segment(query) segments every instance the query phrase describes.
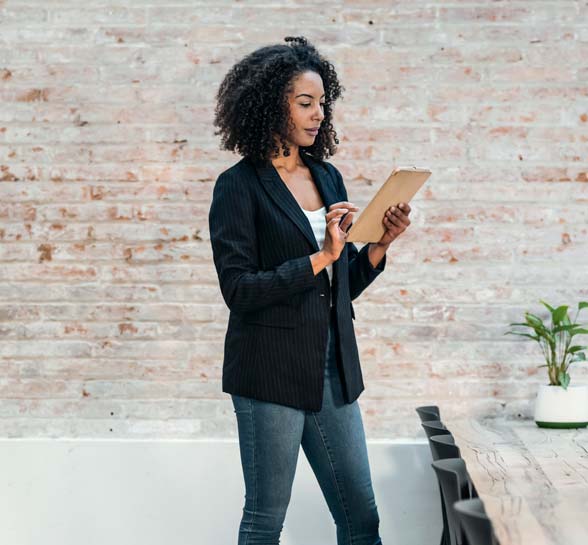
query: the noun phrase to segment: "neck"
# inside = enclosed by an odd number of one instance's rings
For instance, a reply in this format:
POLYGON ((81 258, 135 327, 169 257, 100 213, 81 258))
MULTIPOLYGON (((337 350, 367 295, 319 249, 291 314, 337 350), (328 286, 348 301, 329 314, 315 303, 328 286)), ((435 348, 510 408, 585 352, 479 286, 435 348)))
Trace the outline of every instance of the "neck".
POLYGON ((302 159, 300 157, 299 147, 297 145, 289 144, 290 154, 288 157, 284 156, 282 150, 280 150, 280 154, 278 157, 271 159, 273 166, 277 169, 281 169, 290 172, 294 171, 298 167, 303 165, 302 159))

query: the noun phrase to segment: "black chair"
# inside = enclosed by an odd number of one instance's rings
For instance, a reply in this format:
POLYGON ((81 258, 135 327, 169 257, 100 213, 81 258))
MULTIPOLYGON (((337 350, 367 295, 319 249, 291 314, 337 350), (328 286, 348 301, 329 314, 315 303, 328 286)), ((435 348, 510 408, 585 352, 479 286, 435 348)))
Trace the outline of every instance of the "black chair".
POLYGON ((438 420, 434 421, 427 421, 421 422, 421 426, 422 426, 428 439, 430 439, 431 436, 438 435, 450 434, 450 432, 442 422, 438 420))
MULTIPOLYGON (((428 439, 433 461, 451 458, 461 458, 461 453, 459 447, 455 444, 455 440, 452 434, 441 435, 432 436, 428 439)), ((474 485, 468 474, 468 479, 470 490, 470 498, 475 498, 479 497, 474 485)))
POLYGON ((430 421, 441 421, 439 407, 435 405, 430 405, 428 406, 421 406, 416 408, 416 411, 421 421, 421 422, 430 421))
POLYGON ((451 458, 432 462, 432 466, 436 473, 445 506, 451 545, 466 545, 469 543, 465 539, 458 519, 453 506, 455 502, 466 499, 470 499, 469 480, 464 460, 460 458, 451 458))
MULTIPOLYGON (((421 422, 421 424, 427 436, 433 460, 452 458, 461 458, 461 454, 459 448, 455 443, 454 437, 442 422, 438 421, 421 422), (441 436, 447 436, 442 439, 441 436), (431 440, 435 437, 434 441, 431 440)), ((479 497, 474 485, 470 479, 470 487, 471 497, 475 498, 479 497)))
POLYGON ((459 447, 455 443, 453 435, 449 434, 443 435, 436 435, 429 437, 429 443, 432 455, 433 461, 451 458, 461 458, 459 447))
MULTIPOLYGON (((431 437, 435 436, 446 435, 450 436, 451 434, 444 424, 439 420, 432 421, 422 421, 421 424, 426 434, 433 459, 436 459, 431 441, 431 437)), ((439 491, 442 514, 443 528, 440 543, 440 545, 451 545, 450 540, 448 523, 445 503, 441 491, 439 491)))
POLYGON ((468 545, 498 545, 498 541, 494 533, 492 525, 490 520, 487 516, 482 501, 478 498, 458 501, 454 504, 454 509, 460 525, 467 540, 468 545))

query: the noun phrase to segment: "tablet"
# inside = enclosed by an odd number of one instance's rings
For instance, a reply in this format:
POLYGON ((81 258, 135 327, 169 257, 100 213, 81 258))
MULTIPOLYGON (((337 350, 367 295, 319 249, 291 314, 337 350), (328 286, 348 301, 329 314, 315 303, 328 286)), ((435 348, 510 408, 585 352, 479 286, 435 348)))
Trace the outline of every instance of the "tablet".
POLYGON ((382 221, 388 208, 402 202, 408 203, 419 190, 432 173, 428 168, 406 167, 396 167, 348 231, 347 242, 378 242, 386 231, 382 221))

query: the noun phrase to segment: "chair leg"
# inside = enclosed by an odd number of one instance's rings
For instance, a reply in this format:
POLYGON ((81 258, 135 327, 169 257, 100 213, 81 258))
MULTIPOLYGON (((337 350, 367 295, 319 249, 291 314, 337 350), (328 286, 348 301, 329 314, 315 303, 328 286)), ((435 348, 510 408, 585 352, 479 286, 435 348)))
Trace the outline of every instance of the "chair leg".
POLYGON ((450 540, 450 536, 447 534, 445 526, 442 530, 441 534, 440 545, 451 545, 450 540))
POLYGON ((477 491, 473 483, 471 482, 470 481, 471 491, 470 489, 470 494, 471 498, 478 498, 479 496, 477 491))
POLYGON ((441 501, 442 515, 443 527, 441 537, 441 545, 451 545, 451 539, 449 533, 449 525, 447 517, 445 502, 441 490, 440 493, 441 501))

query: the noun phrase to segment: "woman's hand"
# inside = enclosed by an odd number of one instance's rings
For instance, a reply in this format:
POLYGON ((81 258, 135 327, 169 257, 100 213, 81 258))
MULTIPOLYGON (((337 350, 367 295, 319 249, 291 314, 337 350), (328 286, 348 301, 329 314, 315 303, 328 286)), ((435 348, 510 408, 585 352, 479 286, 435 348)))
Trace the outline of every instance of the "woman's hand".
POLYGON ((411 210, 410 206, 406 203, 400 203, 395 207, 393 206, 386 210, 383 220, 382 220, 386 230, 382 237, 376 244, 379 246, 389 246, 391 242, 397 238, 411 223, 408 217, 411 210))
POLYGON ((334 203, 330 206, 325 218, 327 225, 322 252, 332 262, 336 261, 339 257, 344 248, 348 234, 347 231, 353 220, 354 213, 360 210, 354 204, 346 201, 334 203), (345 215, 344 219, 341 222, 341 218, 345 215))

